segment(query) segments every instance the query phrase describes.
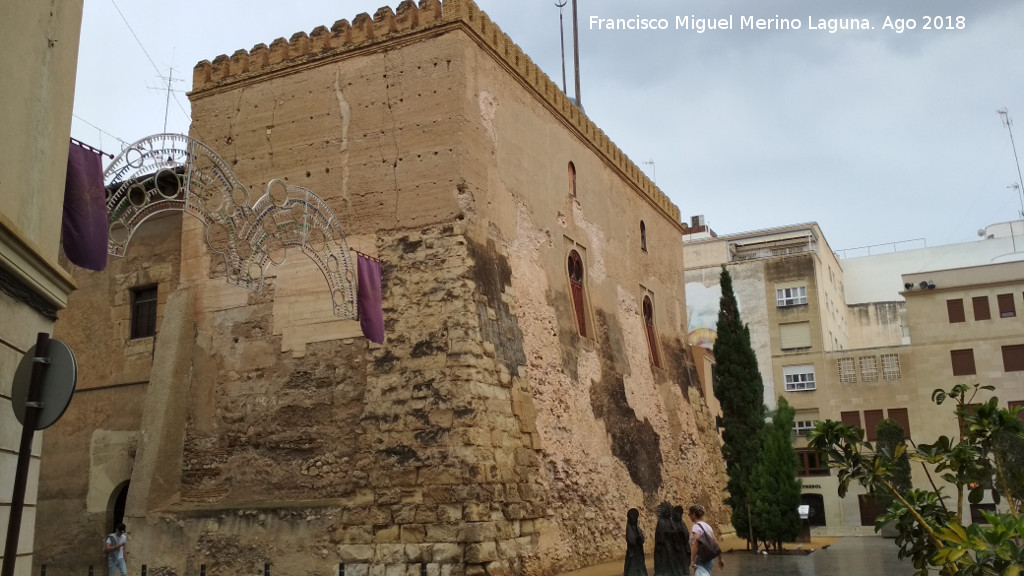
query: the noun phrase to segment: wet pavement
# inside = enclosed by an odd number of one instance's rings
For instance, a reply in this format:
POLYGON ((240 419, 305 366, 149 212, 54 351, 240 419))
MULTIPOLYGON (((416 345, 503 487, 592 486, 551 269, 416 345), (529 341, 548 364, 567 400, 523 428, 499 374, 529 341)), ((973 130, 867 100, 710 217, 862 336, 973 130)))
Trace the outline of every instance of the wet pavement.
POLYGON ((911 576, 915 570, 910 560, 899 560, 897 556, 898 549, 892 539, 877 537, 847 537, 838 540, 829 546, 805 555, 757 555, 735 552, 724 555, 725 569, 715 566, 712 576, 883 576, 911 576))
MULTIPOLYGON (((816 544, 814 551, 808 554, 756 555, 740 551, 729 552, 724 555, 725 567, 721 568, 716 564, 711 576, 912 576, 915 571, 910 560, 899 560, 897 556, 898 549, 892 538, 872 537, 847 537, 834 540, 828 539, 828 546, 819 548, 816 544)), ((622 560, 589 567, 562 576, 622 576, 622 560)), ((647 562, 648 573, 653 576, 652 558, 648 555, 647 562)), ((788 543, 787 548, 797 546, 788 543)), ((742 541, 732 543, 742 545, 742 541)))

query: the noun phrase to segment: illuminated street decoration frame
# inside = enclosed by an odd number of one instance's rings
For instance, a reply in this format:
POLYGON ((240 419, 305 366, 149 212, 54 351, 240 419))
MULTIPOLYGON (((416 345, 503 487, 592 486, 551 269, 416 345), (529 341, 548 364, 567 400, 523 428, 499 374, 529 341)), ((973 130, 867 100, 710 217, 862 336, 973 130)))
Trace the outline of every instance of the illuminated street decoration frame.
POLYGON ((289 249, 298 249, 318 266, 328 283, 335 316, 356 319, 355 282, 350 252, 340 224, 328 205, 312 191, 277 179, 271 180, 264 195, 250 205, 248 189, 240 183, 225 161, 203 143, 182 134, 157 134, 139 140, 124 150, 104 171, 104 181, 107 193, 108 229, 108 254, 123 257, 134 233, 150 217, 165 211, 182 211, 204 222, 207 245, 225 259, 227 283, 256 291, 263 289, 265 271, 271 265, 283 265, 289 249))

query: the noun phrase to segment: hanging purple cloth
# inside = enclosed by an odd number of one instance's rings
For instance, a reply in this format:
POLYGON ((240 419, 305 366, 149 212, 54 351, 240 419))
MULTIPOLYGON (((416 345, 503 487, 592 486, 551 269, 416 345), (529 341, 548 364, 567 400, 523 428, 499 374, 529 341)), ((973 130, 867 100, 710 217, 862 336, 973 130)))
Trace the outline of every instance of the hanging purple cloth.
POLYGON ((71 141, 69 151, 63 209, 62 234, 63 250, 71 262, 78 266, 99 272, 105 268, 107 260, 108 226, 105 192, 100 154, 71 141))
POLYGON ((382 305, 381 282, 381 263, 357 252, 357 272, 358 282, 357 305, 361 328, 365 337, 376 344, 383 344, 385 337, 382 305))

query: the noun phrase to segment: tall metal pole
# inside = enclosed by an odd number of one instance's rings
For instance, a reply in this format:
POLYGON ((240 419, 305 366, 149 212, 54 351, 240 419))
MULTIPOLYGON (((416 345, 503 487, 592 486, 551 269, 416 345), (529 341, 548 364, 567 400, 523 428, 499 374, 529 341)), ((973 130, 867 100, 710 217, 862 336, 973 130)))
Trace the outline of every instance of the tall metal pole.
POLYGON ((578 28, 578 21, 577 0, 572 0, 573 33, 574 55, 575 85, 575 99, 577 107, 582 108, 580 82, 579 55, 578 28))
MULTIPOLYGON (((1024 177, 1021 176, 1021 169, 1012 133, 1012 121, 1006 108, 1002 108, 996 112, 1003 117, 1006 126, 1008 130, 1011 142, 1011 146, 1014 154, 1018 175, 1018 189, 1021 199, 1021 218, 1024 219, 1024 177)), ((1013 234, 1011 225, 1011 227, 1011 237, 1013 234)))
POLYGON ((566 4, 566 0, 563 0, 561 4, 555 3, 555 4, 559 9, 560 35, 561 51, 562 81, 563 93, 567 93, 566 81, 565 58, 563 13, 562 9, 566 4))
POLYGON ((2 576, 13 576, 15 566, 31 456, 33 438, 41 411, 40 399, 43 383, 49 363, 49 335, 45 333, 38 333, 35 348, 30 382, 26 399, 26 406, 18 458, 16 467, 2 570, 2 576))

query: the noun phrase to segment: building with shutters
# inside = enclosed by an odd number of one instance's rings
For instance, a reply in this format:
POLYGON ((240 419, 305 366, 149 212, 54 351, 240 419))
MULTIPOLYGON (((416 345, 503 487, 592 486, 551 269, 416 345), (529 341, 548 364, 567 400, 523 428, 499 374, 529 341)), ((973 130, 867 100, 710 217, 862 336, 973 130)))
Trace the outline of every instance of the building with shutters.
MULTIPOLYGON (((717 236, 696 216, 684 241, 690 331, 713 329, 717 313, 718 284, 722 264, 729 267, 743 320, 748 324, 765 385, 765 404, 772 409, 781 395, 795 408, 794 441, 799 455, 804 501, 816 511, 810 522, 822 534, 872 534, 877 510, 870 497, 854 491, 845 499, 838 499, 836 480, 806 446, 806 435, 819 420, 830 419, 864 428, 867 440, 874 440, 877 424, 886 417, 900 423, 909 439, 923 443, 958 431, 949 405, 937 406, 930 400, 933 389, 973 383, 992 384, 1004 405, 1024 404, 1024 322, 1019 315, 1024 303, 1024 222, 991 225, 979 242, 898 250, 876 249, 882 253, 860 256, 854 251, 833 252, 816 223, 717 236)), ((926 489, 929 480, 915 468, 914 482, 926 489)))

